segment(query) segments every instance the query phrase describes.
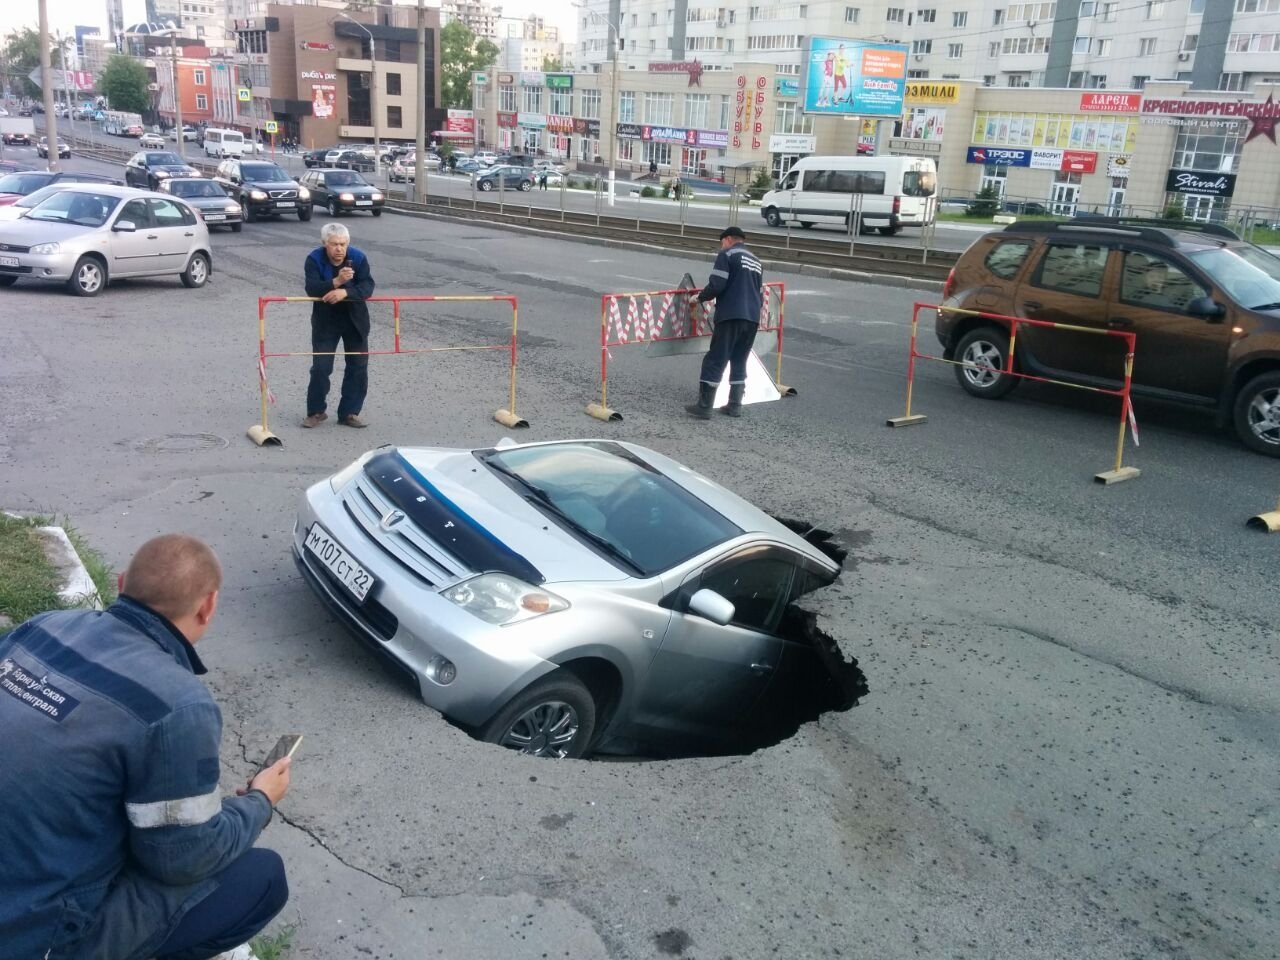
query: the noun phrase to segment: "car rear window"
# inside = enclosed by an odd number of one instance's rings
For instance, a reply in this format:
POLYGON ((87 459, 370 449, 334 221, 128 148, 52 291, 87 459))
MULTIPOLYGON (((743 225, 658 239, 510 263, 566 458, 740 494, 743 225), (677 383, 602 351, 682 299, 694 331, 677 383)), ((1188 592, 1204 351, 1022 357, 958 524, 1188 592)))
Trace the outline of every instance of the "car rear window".
POLYGON ((1013 279, 1020 270, 1032 248, 1032 243, 1028 241, 1018 241, 1011 240, 1000 242, 993 248, 984 260, 985 265, 994 275, 1003 279, 1013 279))

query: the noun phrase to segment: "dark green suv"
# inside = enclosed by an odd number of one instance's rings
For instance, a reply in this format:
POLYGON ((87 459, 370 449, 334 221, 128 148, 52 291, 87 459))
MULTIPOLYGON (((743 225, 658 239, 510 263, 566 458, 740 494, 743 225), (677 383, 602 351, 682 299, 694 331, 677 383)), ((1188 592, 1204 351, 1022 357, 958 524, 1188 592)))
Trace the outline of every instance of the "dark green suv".
MULTIPOLYGON (((936 331, 947 358, 962 362, 955 369, 961 386, 976 397, 997 398, 1008 394, 1021 381, 1005 374, 1010 324, 997 314, 1136 334, 1132 393, 1214 410, 1220 425, 1232 424, 1241 441, 1256 451, 1280 458, 1280 259, 1218 225, 1082 216, 1070 221, 1017 223, 979 239, 963 253, 945 284, 943 305, 977 313, 939 312, 936 331)), ((1019 325, 1013 367, 1018 372, 1089 385, 1118 388, 1123 380, 1124 341, 1078 331, 1019 325)))

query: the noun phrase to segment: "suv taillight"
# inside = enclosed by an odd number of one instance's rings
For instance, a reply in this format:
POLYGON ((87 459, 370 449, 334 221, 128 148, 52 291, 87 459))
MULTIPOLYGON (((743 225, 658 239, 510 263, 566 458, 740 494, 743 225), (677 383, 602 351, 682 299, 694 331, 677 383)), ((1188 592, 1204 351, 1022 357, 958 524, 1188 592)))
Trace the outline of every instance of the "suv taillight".
POLYGON ((944 300, 950 297, 954 289, 956 277, 954 266, 949 272, 942 291, 944 300))

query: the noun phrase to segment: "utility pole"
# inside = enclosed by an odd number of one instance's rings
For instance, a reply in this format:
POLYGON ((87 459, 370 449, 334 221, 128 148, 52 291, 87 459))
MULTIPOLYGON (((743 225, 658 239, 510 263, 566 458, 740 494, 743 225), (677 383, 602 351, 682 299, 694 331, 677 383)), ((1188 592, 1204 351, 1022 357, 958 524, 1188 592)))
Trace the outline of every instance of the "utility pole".
POLYGON ((57 145, 57 119, 55 114, 53 80, 50 50, 50 36, 48 26, 47 0, 38 0, 40 60, 43 105, 45 113, 45 121, 46 141, 49 146, 47 168, 52 171, 59 171, 60 161, 57 145))
POLYGON ((426 63, 425 48, 426 37, 424 0, 418 0, 417 7, 417 87, 416 98, 417 110, 415 136, 415 168, 414 193, 416 202, 423 202, 427 192, 425 161, 426 133, 426 111, 425 82, 426 63))
POLYGON ((371 117, 374 133, 374 168, 375 180, 380 170, 381 158, 377 91, 378 87, 376 52, 376 42, 373 34, 367 25, 353 18, 344 12, 337 10, 337 15, 351 22, 366 32, 370 41, 370 60, 371 64, 370 85, 370 101, 371 117))
POLYGON ((185 137, 181 109, 180 88, 177 57, 177 35, 176 30, 169 31, 172 75, 172 94, 174 99, 175 117, 175 125, 179 158, 185 162, 185 137))

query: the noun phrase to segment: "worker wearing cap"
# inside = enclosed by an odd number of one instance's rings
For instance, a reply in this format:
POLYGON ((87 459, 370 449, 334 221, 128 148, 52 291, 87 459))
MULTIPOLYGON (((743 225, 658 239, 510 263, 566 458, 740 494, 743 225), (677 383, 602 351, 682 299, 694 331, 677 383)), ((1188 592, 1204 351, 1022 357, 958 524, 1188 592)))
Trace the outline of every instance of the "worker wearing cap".
POLYGON ((735 417, 740 416, 747 374, 747 360, 753 345, 762 309, 762 264, 745 246, 745 234, 738 226, 730 226, 720 233, 721 245, 706 287, 693 297, 697 303, 715 300, 714 327, 710 345, 701 367, 698 402, 685 408, 698 419, 710 419, 715 393, 727 363, 730 369, 729 399, 723 413, 735 417))

